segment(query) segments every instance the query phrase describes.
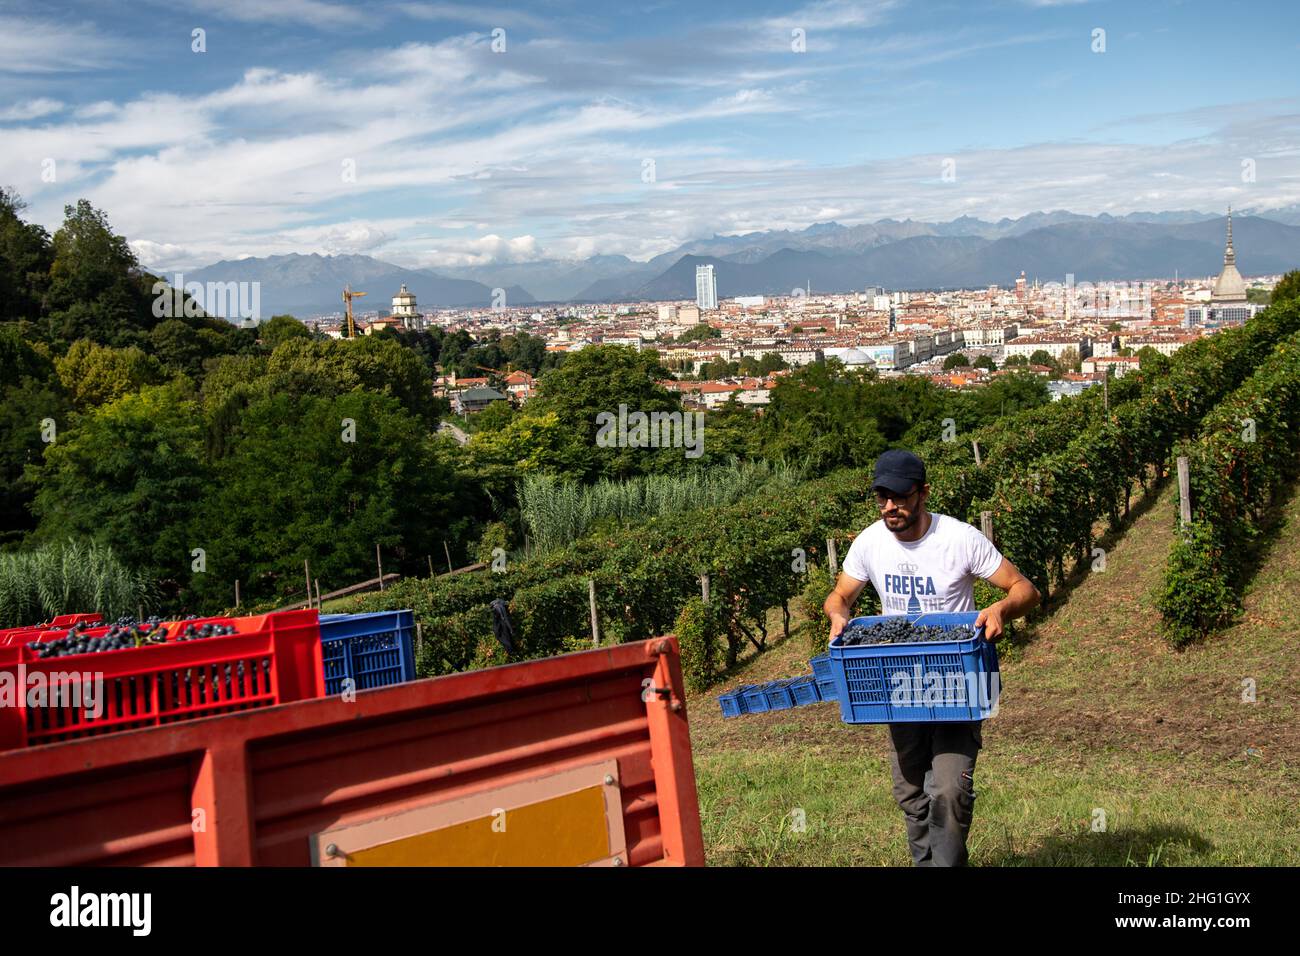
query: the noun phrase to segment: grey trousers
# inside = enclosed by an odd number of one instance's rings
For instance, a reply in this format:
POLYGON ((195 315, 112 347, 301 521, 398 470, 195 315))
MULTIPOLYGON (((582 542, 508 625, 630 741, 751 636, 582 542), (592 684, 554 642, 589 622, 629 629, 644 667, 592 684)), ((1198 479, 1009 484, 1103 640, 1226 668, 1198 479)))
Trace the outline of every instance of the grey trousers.
POLYGON ((891 765, 894 798, 904 812, 910 851, 916 866, 964 866, 967 862, 966 840, 973 816, 975 796, 973 775, 978 751, 982 746, 981 721, 966 722, 905 723, 889 725, 892 746, 891 765))

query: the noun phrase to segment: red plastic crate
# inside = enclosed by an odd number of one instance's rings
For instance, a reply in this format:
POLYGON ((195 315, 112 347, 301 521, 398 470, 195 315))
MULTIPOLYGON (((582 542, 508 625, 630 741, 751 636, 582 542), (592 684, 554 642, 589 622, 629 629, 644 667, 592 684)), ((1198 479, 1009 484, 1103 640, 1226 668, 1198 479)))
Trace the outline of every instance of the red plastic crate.
POLYGON ((102 622, 102 615, 95 613, 88 614, 71 614, 56 616, 47 624, 29 625, 16 628, 0 629, 0 646, 32 640, 37 640, 37 633, 59 628, 67 629, 75 624, 82 623, 97 624, 102 622))
MULTIPOLYGON (((238 618, 204 619, 236 627, 237 634, 115 651, 41 660, 22 643, 0 647, 0 682, 10 681, 14 699, 0 704, 0 750, 4 750, 174 722, 323 696, 325 690, 318 613, 313 609, 238 618), (68 700, 46 700, 42 706, 29 707, 26 689, 39 680, 50 687, 68 687, 68 700), (92 681, 102 677, 102 699, 89 715, 85 706, 94 696, 79 693, 88 673, 92 681)), ((167 623, 169 639, 184 630, 188 621, 167 623)), ((38 632, 51 638, 65 632, 38 632)))

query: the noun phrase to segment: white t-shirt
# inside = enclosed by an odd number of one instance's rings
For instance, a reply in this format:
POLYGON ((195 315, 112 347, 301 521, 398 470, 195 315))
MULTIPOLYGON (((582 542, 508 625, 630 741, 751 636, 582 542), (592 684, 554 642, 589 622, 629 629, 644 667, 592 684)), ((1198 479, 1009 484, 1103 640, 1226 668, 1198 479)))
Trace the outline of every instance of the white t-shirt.
POLYGON ((867 528, 854 540, 844 560, 843 572, 857 580, 872 583, 880 596, 883 615, 928 612, 967 612, 975 610, 973 587, 976 578, 987 578, 995 574, 1004 557, 976 527, 952 517, 931 512, 931 524, 925 535, 914 542, 899 541, 881 519, 867 528))

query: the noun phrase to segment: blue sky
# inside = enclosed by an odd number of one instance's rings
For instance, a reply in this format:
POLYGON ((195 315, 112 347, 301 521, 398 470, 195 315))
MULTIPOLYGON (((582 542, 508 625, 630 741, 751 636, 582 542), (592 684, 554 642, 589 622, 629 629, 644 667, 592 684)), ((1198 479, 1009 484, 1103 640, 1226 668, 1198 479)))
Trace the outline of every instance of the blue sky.
POLYGON ((64 204, 85 196, 104 209, 146 265, 168 271, 246 255, 361 252, 408 266, 450 266, 619 253, 643 259, 704 235, 885 218, 951 219, 963 214, 992 219, 1059 207, 1079 212, 1277 207, 1300 201, 1300 5, 1290 3, 827 0, 810 3, 531 3, 525 6, 319 0, 147 0, 21 4, 0 0, 0 183, 18 189, 38 221, 56 228, 64 204), (193 51, 195 29, 203 29, 205 52, 193 51))

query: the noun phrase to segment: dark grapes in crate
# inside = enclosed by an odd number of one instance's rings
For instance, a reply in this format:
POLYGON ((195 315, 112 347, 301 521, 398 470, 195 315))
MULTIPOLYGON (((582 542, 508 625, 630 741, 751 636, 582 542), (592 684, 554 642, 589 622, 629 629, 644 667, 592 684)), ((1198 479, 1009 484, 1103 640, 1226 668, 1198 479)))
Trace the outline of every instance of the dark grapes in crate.
POLYGON ((914 625, 905 618, 899 617, 869 624, 855 623, 845 628, 841 635, 841 645, 848 646, 932 642, 959 640, 971 636, 967 628, 946 629, 937 625, 914 625))

